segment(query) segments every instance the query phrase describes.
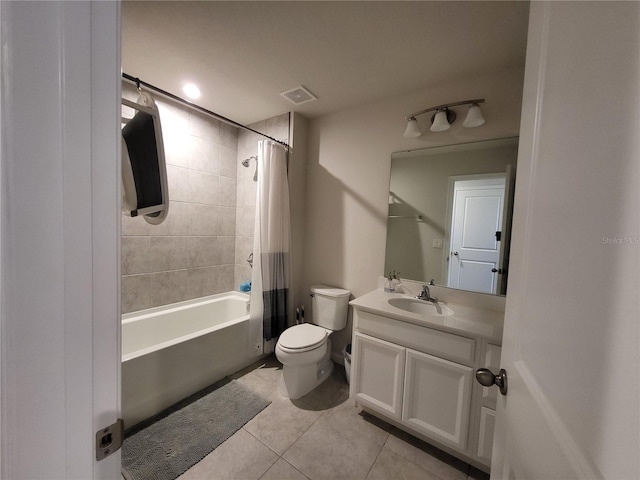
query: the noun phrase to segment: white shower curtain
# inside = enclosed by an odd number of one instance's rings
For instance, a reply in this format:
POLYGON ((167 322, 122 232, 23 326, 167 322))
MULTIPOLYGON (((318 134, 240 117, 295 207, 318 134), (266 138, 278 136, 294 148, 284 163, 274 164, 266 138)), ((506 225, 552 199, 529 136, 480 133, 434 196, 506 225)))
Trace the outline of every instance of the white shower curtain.
POLYGON ((262 339, 269 340, 280 335, 287 325, 287 306, 289 291, 290 229, 289 189, 287 175, 287 153, 284 146, 269 140, 265 140, 258 143, 258 178, 254 240, 254 260, 252 274, 251 305, 250 310, 250 327, 254 348, 258 354, 262 352, 262 339))

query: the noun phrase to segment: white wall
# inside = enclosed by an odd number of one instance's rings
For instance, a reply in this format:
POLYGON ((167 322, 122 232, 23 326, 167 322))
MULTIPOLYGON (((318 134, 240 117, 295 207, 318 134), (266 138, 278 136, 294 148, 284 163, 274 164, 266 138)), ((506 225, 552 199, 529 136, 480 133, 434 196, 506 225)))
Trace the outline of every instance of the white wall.
MULTIPOLYGON (((349 289, 356 297, 376 288, 378 275, 383 274, 385 249, 391 152, 518 135, 522 92, 523 70, 519 68, 434 86, 414 93, 383 100, 379 102, 315 119, 310 122, 307 173, 305 248, 304 289, 315 283, 323 283, 349 289), (428 133, 417 139, 405 139, 402 135, 406 126, 405 116, 433 105, 464 100, 471 98, 486 98, 482 108, 486 121, 485 125, 474 129, 462 128, 460 119, 445 133, 428 133)), ((334 352, 339 351, 350 336, 350 325, 340 334, 334 334, 334 352)), ((466 107, 457 108, 460 117, 464 118, 466 107)), ((427 118, 429 114, 420 118, 424 131, 427 118)))

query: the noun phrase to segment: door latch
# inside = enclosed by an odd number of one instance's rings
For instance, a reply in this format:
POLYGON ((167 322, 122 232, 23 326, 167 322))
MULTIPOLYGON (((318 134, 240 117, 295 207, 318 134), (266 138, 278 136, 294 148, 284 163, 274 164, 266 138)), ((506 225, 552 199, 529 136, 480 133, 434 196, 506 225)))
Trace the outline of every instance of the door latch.
POLYGON ((124 423, 122 419, 118 419, 116 422, 96 432, 96 460, 99 461, 107 457, 121 448, 124 440, 124 423))

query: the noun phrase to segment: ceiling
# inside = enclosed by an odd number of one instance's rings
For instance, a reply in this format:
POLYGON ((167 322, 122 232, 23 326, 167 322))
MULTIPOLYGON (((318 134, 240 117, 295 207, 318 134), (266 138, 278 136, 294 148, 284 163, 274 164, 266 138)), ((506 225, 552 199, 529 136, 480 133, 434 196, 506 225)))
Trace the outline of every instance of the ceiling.
POLYGON ((203 94, 195 103, 241 123, 248 124, 290 111, 297 111, 311 118, 440 84, 454 79, 482 74, 504 68, 524 68, 529 3, 522 1, 485 2, 377 1, 346 2, 260 1, 203 2, 125 1, 122 5, 122 71, 182 97, 182 85, 187 82, 197 83, 203 94), (296 107, 278 94, 302 84, 319 99, 296 107))

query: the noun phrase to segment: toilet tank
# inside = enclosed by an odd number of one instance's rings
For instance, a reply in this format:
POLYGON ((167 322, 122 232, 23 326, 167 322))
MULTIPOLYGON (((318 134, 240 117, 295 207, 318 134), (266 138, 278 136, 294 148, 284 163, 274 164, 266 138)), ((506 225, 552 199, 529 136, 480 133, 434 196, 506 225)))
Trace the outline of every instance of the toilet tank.
POLYGON ((348 304, 351 292, 347 290, 325 285, 316 285, 311 287, 313 323, 317 325, 334 331, 345 329, 348 315, 348 304))

